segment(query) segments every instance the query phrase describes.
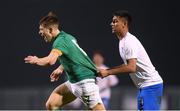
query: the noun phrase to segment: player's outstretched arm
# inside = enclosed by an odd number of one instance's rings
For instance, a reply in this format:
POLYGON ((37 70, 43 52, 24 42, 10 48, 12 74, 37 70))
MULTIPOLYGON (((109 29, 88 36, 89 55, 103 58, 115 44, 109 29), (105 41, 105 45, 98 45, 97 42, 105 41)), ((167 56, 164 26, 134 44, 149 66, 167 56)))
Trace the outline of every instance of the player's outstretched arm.
POLYGON ((99 72, 99 76, 104 77, 105 77, 109 75, 121 74, 124 73, 122 74, 127 73, 132 73, 136 72, 136 60, 134 57, 133 59, 129 59, 127 65, 123 64, 119 66, 117 66, 113 68, 106 70, 100 70, 99 72))
POLYGON ((61 51, 58 50, 57 52, 57 49, 53 49, 48 56, 41 58, 36 57, 38 56, 30 56, 32 55, 25 57, 24 61, 25 59, 25 63, 34 64, 41 66, 54 65, 56 62, 58 58, 58 57, 62 55, 61 51))

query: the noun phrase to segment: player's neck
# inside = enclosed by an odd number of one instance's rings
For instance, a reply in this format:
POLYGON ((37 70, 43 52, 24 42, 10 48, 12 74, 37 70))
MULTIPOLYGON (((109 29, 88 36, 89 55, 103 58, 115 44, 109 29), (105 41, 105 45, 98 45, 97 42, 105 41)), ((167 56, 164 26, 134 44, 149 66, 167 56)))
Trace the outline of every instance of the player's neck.
POLYGON ((97 67, 100 67, 104 64, 98 63, 100 64, 96 64, 97 67))
POLYGON ((61 33, 59 29, 55 30, 53 34, 54 36, 54 38, 58 36, 59 34, 60 33, 61 33))
POLYGON ((117 36, 120 40, 124 38, 128 32, 128 30, 125 30, 121 32, 116 34, 117 36))

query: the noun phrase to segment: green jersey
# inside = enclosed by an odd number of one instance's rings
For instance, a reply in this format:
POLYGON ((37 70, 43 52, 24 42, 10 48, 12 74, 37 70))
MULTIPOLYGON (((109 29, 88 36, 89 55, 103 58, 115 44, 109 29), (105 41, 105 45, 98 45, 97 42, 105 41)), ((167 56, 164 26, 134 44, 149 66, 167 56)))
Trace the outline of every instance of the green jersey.
POLYGON ((59 62, 63 65, 64 69, 65 72, 68 77, 68 80, 73 83, 86 79, 91 79, 96 77, 97 75, 97 70, 94 64, 90 59, 87 54, 83 51, 83 49, 79 47, 76 40, 72 35, 68 34, 63 31, 61 31, 59 35, 55 38, 52 49, 57 49, 61 51, 63 54, 58 58, 59 62))

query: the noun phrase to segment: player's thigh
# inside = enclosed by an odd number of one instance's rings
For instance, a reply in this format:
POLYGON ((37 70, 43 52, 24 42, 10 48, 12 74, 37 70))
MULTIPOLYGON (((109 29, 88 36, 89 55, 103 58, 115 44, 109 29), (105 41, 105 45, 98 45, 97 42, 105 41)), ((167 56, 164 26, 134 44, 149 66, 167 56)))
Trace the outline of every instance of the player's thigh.
POLYGON ((75 95, 71 93, 71 92, 68 88, 65 83, 64 83, 60 85, 55 89, 54 90, 51 94, 48 101, 52 103, 53 105, 53 103, 61 107, 67 104, 76 99, 75 95))
POLYGON ((149 88, 149 89, 142 90, 142 91, 138 99, 138 103, 139 109, 148 110, 159 110, 160 108, 161 99, 161 95, 158 94, 156 89, 149 88))
POLYGON ((104 105, 99 94, 99 88, 94 82, 88 81, 87 83, 83 84, 82 83, 82 87, 81 85, 83 91, 82 100, 85 105, 88 106, 89 109, 98 110, 102 110, 106 109, 104 107, 104 105))

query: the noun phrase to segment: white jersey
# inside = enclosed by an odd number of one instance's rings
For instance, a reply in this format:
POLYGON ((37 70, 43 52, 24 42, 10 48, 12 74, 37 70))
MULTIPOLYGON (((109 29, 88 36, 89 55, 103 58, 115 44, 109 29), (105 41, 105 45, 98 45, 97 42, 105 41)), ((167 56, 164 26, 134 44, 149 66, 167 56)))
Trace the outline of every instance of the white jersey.
POLYGON ((155 68, 152 64, 148 55, 144 48, 138 39, 134 36, 128 32, 127 32, 126 36, 119 41, 119 49, 120 55, 122 58, 125 64, 127 64, 127 60, 132 58, 136 58, 137 60, 136 66, 137 68, 137 72, 135 73, 130 73, 130 76, 134 83, 138 88, 140 88, 157 84, 162 83, 163 81, 159 74, 155 69, 155 68))
MULTIPOLYGON (((98 87, 99 85, 99 90, 101 98, 110 98, 111 94, 111 88, 110 90, 111 87, 116 85, 118 83, 118 79, 115 75, 111 75, 104 78, 98 77, 96 77, 98 87)), ((99 69, 108 69, 108 67, 104 65, 99 66, 101 67, 96 67, 99 69)))

